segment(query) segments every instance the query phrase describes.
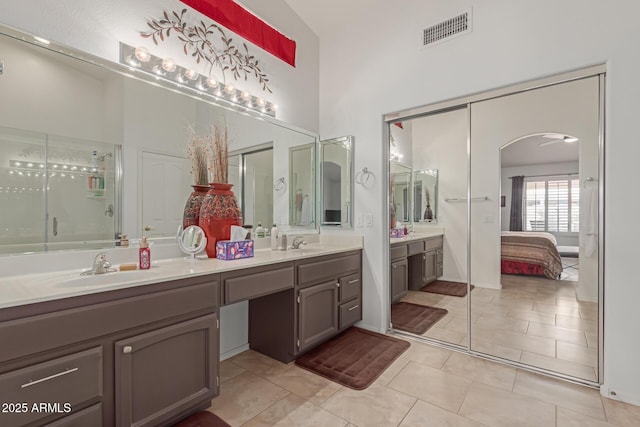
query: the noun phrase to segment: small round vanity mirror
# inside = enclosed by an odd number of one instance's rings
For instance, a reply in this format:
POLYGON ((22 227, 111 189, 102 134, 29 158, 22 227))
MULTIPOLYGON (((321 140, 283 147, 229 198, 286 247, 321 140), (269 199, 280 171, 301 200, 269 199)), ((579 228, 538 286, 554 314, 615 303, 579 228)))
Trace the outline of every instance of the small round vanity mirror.
POLYGON ((196 259, 196 255, 202 251, 206 246, 207 240, 203 229, 198 226, 192 225, 185 229, 179 228, 177 236, 177 241, 180 249, 192 259, 196 259))

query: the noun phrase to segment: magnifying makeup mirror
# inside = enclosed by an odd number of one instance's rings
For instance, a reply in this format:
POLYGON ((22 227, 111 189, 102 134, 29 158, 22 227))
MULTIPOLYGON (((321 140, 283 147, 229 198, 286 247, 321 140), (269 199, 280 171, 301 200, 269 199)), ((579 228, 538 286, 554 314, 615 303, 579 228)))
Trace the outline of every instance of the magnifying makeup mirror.
POLYGON ((183 252, 188 255, 189 259, 195 260, 197 254, 204 250, 206 246, 207 240, 203 229, 198 226, 192 225, 183 230, 181 226, 178 230, 177 237, 178 245, 183 252))

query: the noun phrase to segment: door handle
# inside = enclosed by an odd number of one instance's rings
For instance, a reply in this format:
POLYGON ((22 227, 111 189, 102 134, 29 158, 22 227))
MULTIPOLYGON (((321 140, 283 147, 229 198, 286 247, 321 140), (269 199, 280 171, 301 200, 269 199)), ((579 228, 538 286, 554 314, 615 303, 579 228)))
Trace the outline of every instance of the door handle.
POLYGON ((144 227, 144 231, 150 231, 152 228, 151 227, 147 225, 147 226, 144 227))
POLYGON ((122 351, 123 351, 124 354, 128 354, 132 352, 132 350, 133 350, 131 346, 124 346, 122 351))

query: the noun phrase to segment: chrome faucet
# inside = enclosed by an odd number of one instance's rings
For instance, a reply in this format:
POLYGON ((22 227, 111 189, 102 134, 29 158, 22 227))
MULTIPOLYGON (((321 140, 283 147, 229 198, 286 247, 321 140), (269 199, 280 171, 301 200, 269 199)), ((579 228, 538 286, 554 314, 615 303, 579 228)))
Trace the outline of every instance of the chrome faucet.
POLYGON ((302 236, 295 236, 293 240, 290 248, 293 249, 299 249, 301 245, 305 245, 308 244, 304 240, 302 236))
POLYGON ((94 258, 92 269, 85 271, 80 274, 85 275, 106 274, 104 273, 115 271, 112 267, 111 262, 107 260, 107 253, 101 252, 94 258))

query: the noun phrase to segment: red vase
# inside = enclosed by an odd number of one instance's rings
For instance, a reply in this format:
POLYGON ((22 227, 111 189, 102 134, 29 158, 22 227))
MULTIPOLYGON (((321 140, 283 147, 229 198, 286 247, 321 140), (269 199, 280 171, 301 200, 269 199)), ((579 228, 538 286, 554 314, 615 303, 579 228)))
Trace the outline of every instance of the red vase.
POLYGON ((201 185, 192 185, 193 191, 188 198, 183 213, 183 230, 192 225, 199 225, 200 210, 201 208, 202 202, 207 193, 210 188, 209 186, 201 185))
POLYGON ((216 258, 216 242, 219 240, 230 240, 230 230, 232 225, 242 226, 242 216, 235 196, 231 189, 233 185, 224 183, 211 183, 211 187, 203 199, 200 211, 199 224, 204 231, 207 238, 206 252, 209 258, 216 258))

